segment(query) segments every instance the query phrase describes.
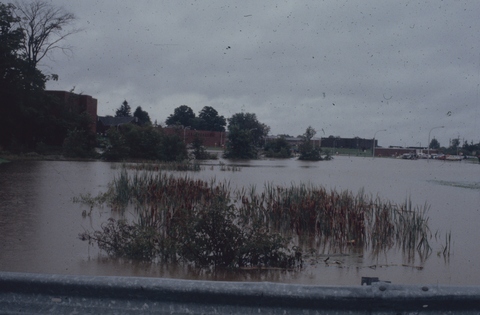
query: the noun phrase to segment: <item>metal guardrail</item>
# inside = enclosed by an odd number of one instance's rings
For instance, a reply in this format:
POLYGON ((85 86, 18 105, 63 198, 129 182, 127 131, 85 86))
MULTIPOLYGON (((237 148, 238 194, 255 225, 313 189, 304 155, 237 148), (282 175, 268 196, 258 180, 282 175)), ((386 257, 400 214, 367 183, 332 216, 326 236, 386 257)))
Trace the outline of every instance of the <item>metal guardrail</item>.
POLYGON ((480 314, 480 286, 410 285, 397 285, 384 282, 371 282, 371 285, 355 286, 323 286, 301 285, 261 282, 222 282, 164 279, 158 278, 83 276, 35 274, 0 272, 0 314, 167 314, 367 314, 437 314, 441 313, 480 314))

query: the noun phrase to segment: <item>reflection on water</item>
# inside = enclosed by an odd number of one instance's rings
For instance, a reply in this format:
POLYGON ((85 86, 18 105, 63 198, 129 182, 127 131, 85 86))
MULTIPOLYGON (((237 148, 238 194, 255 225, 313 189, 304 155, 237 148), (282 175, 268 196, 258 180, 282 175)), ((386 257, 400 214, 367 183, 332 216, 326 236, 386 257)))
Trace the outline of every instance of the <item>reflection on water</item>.
POLYGON ((418 257, 411 261, 399 254, 399 248, 379 253, 364 252, 356 249, 346 253, 328 252, 308 262, 302 271, 250 270, 215 273, 182 266, 162 266, 155 264, 109 259, 76 237, 84 230, 98 229, 100 224, 114 214, 108 209, 95 209, 91 216, 82 217, 81 213, 87 207, 72 203, 72 197, 87 193, 94 195, 107 189, 107 185, 120 170, 111 168, 109 163, 97 162, 25 162, 0 165, 0 261, 0 270, 71 274, 144 276, 239 281, 272 281, 311 284, 359 284, 362 276, 369 276, 400 283, 480 284, 480 272, 476 266, 480 258, 476 242, 480 237, 480 232, 476 226, 480 218, 480 193, 478 175, 480 165, 463 162, 451 163, 438 161, 382 159, 337 157, 333 161, 315 162, 306 162, 294 160, 264 160, 235 163, 221 162, 240 166, 241 170, 236 172, 220 171, 219 163, 210 161, 204 171, 188 174, 193 177, 208 179, 215 177, 217 181, 227 180, 233 188, 254 185, 259 189, 267 182, 289 187, 292 183, 310 183, 338 190, 349 190, 356 194, 363 186, 365 192, 399 204, 410 198, 415 205, 430 204, 430 226, 433 233, 438 230, 444 234, 450 230, 452 234, 452 252, 450 257, 444 257, 441 253, 445 240, 432 241, 433 253, 424 263, 418 257))

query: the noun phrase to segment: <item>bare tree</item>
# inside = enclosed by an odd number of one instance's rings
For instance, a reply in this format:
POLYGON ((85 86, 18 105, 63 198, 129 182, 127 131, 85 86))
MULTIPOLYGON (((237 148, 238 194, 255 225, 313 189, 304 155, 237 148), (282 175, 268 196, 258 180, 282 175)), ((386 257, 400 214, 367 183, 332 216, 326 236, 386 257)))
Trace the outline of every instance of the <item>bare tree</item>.
POLYGON ((36 67, 40 61, 52 51, 58 49, 67 54, 73 49, 69 46, 60 44, 65 38, 80 31, 79 29, 67 28, 75 21, 75 17, 72 13, 66 12, 62 7, 56 7, 45 1, 34 0, 29 2, 24 2, 17 1, 15 4, 16 10, 16 14, 20 19, 18 23, 23 30, 25 35, 22 44, 22 49, 28 62, 31 66, 36 67))

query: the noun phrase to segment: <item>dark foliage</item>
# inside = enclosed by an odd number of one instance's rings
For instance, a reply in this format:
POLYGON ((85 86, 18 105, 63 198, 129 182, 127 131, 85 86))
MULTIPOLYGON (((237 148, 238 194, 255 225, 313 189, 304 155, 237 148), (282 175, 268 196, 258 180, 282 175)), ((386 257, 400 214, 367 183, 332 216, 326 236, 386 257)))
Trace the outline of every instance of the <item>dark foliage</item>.
POLYGON ((292 155, 291 147, 287 142, 285 137, 280 137, 278 138, 267 142, 264 148, 266 157, 281 158, 290 158, 292 155))
POLYGON ((197 117, 193 111, 188 105, 182 105, 174 109, 174 113, 169 116, 166 120, 166 124, 169 126, 177 125, 186 128, 188 127, 193 130, 218 131, 225 131, 226 119, 222 116, 218 115, 218 113, 213 107, 206 106, 201 110, 198 117, 197 117))
POLYGON ((261 123, 257 120, 256 115, 252 113, 237 113, 227 120, 229 123, 228 128, 229 132, 224 157, 229 158, 248 159, 257 158, 258 154, 257 148, 262 142, 263 138, 267 136, 270 128, 266 125, 261 123))
POLYGON ((217 111, 212 107, 206 106, 200 111, 199 115, 200 123, 202 124, 201 128, 194 128, 199 130, 218 131, 222 132, 225 131, 226 120, 223 116, 219 116, 217 111))
POLYGON ((131 111, 131 107, 130 106, 126 100, 124 100, 124 101, 121 105, 116 111, 116 113, 115 117, 132 117, 131 111))
POLYGON ((258 154, 257 148, 255 147, 252 135, 252 131, 250 130, 240 129, 237 125, 229 126, 229 131, 225 149, 224 154, 224 158, 249 159, 253 159, 257 158, 258 154))
POLYGON ((322 160, 322 158, 320 154, 321 153, 321 149, 320 148, 315 146, 313 141, 312 140, 312 139, 316 133, 316 132, 313 128, 309 126, 306 130, 306 131, 302 137, 302 142, 299 147, 299 151, 300 155, 299 158, 300 160, 317 161, 322 160))
POLYGON ((241 130, 249 131, 252 138, 253 144, 257 146, 261 144, 264 137, 266 137, 270 131, 270 127, 264 124, 259 122, 256 116, 256 114, 252 113, 236 113, 232 117, 228 119, 229 129, 234 126, 235 126, 241 130))
POLYGON ((113 128, 109 129, 107 133, 107 144, 103 156, 107 160, 123 160, 128 158, 152 160, 171 161, 179 161, 187 159, 187 151, 185 145, 178 135, 166 135, 156 128, 148 125, 143 127, 132 124, 126 124, 117 129, 113 128))
POLYGON ((133 117, 135 117, 138 119, 138 123, 141 125, 151 125, 151 121, 148 112, 144 111, 139 105, 134 112, 133 117))
POLYGON ((169 116, 166 120, 166 126, 180 125, 184 127, 191 127, 193 121, 195 117, 195 113, 193 111, 189 106, 185 105, 181 105, 174 110, 174 113, 169 116))

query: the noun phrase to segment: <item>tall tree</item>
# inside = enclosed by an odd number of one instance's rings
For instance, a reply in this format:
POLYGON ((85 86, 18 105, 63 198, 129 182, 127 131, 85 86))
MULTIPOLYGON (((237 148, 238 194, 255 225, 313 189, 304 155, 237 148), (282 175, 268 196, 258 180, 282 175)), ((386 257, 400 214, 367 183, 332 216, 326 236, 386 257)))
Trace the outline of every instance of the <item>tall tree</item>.
POLYGON ((14 132, 16 118, 19 116, 18 107, 18 96, 21 95, 20 83, 22 79, 22 60, 16 52, 20 49, 20 45, 22 38, 22 31, 14 26, 18 19, 12 15, 13 5, 7 5, 0 3, 0 93, 1 97, 0 102, 0 146, 9 146, 14 132))
POLYGON ((440 148, 440 144, 436 138, 433 138, 430 143, 429 147, 431 148, 429 149, 438 149, 440 148))
POLYGON ((306 130, 302 137, 302 142, 300 145, 299 150, 300 154, 299 158, 300 160, 304 160, 317 161, 322 159, 320 155, 320 148, 317 148, 314 144, 312 140, 316 133, 315 129, 310 126, 306 129, 306 130))
POLYGON ((33 86, 34 88, 43 89, 45 84, 45 78, 42 73, 35 68, 30 66, 28 59, 22 51, 22 43, 24 42, 25 34, 20 26, 21 18, 14 15, 15 6, 11 5, 5 5, 0 3, 0 74, 1 86, 7 91, 16 93, 19 89, 25 89, 33 86))
POLYGON ((226 144, 226 148, 224 154, 225 158, 238 158, 247 159, 256 158, 258 154, 256 147, 260 144, 262 139, 267 136, 270 128, 266 125, 258 121, 255 114, 251 113, 237 113, 227 120, 229 121, 228 129, 228 140, 226 144))
POLYGON ((226 120, 223 116, 219 116, 217 111, 212 107, 208 106, 206 106, 200 111, 199 116, 199 118, 203 120, 204 124, 203 130, 213 131, 225 131, 226 121, 226 120))
POLYGON ((267 136, 270 130, 270 127, 262 123, 257 120, 256 114, 252 113, 237 113, 227 120, 229 124, 228 126, 229 132, 231 127, 236 126, 241 130, 248 131, 250 132, 252 139, 254 145, 258 145, 262 142, 263 138, 267 136))
POLYGON ((144 111, 139 105, 134 112, 133 117, 134 117, 138 118, 140 125, 151 125, 151 121, 148 112, 144 111))
POLYGON ((175 107, 174 113, 169 116, 166 120, 166 125, 170 126, 175 125, 181 125, 185 127, 192 126, 193 121, 195 118, 195 114, 191 108, 186 105, 182 105, 176 108, 175 107))
POLYGON ((35 68, 31 67, 22 53, 22 42, 25 35, 19 26, 20 18, 14 15, 15 8, 12 4, 7 5, 0 3, 0 119, 0 145, 7 147, 16 151, 25 148, 32 149, 37 141, 40 134, 46 128, 41 128, 39 124, 46 119, 43 97, 43 92, 45 84, 45 76, 35 68))
POLYGON ((131 111, 131 107, 130 106, 126 100, 124 100, 124 101, 120 107, 116 110, 116 114, 115 117, 132 117, 131 111))
POLYGON ((19 56, 18 52, 21 48, 21 42, 23 37, 22 30, 14 26, 18 21, 20 19, 12 16, 13 5, 7 5, 0 3, 0 77, 1 83, 0 88, 4 88, 14 85, 16 81, 21 80, 20 72, 23 60, 19 56))
POLYGON ((236 125, 230 125, 224 155, 225 158, 243 159, 254 159, 258 157, 258 151, 254 144, 252 133, 252 130, 242 129, 236 125))
POLYGON ((71 47, 66 45, 61 44, 67 37, 80 31, 80 29, 70 28, 76 18, 73 14, 66 11, 60 7, 56 7, 45 1, 33 0, 35 1, 17 1, 15 5, 16 9, 16 13, 19 18, 18 22, 25 35, 22 42, 22 50, 28 61, 33 68, 37 67, 39 62, 53 50, 60 50, 65 53, 71 52, 71 47))

